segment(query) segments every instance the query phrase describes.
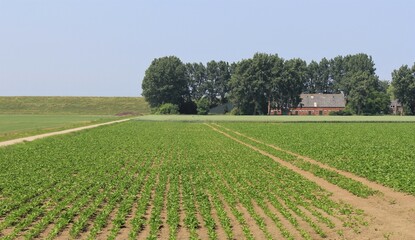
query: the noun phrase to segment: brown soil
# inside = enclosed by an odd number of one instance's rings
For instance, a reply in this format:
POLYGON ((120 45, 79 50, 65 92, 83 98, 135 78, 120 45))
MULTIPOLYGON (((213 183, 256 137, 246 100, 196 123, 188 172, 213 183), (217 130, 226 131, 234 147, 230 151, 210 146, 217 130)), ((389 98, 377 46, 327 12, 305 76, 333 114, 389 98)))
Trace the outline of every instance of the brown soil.
MULTIPOLYGON (((157 175, 156 180, 156 181, 151 192, 150 197, 144 217, 148 222, 151 217, 151 215, 154 205, 152 204, 154 200, 157 186, 159 183, 159 175, 157 175)), ((145 224, 144 227, 138 236, 137 240, 138 239, 146 239, 150 234, 150 226, 147 224, 145 224)), ((154 167, 154 162, 153 165, 154 167)))
POLYGON ((226 239, 227 236, 225 231, 223 227, 220 223, 219 217, 214 205, 212 202, 211 196, 209 196, 209 198, 211 205, 211 213, 212 217, 215 222, 215 228, 218 240, 219 239, 226 239))
POLYGON ((252 235, 259 239, 267 239, 264 233, 259 227, 256 223, 255 219, 252 217, 245 207, 241 204, 237 204, 236 207, 236 208, 244 217, 246 223, 249 228, 252 235))
POLYGON ((179 214, 179 220, 180 218, 179 225, 177 235, 177 239, 189 239, 190 237, 190 233, 186 227, 184 223, 185 216, 185 212, 183 206, 183 199, 181 183, 181 177, 179 177, 179 190, 180 202, 179 207, 180 205, 179 214))
POLYGON ((97 234, 96 239, 107 239, 110 234, 111 234, 111 230, 113 227, 113 221, 115 218, 118 211, 119 204, 118 202, 110 214, 109 215, 107 219, 107 225, 97 234))
MULTIPOLYGON (((200 239, 208 239, 209 237, 208 230, 205 226, 205 222, 201 214, 200 213, 199 208, 200 208, 196 200, 194 203, 196 211, 196 217, 199 223, 199 226, 197 230, 197 234, 200 239)), ((193 189, 193 194, 196 195, 194 188, 193 189)))
POLYGON ((161 212, 162 227, 161 227, 158 238, 159 237, 161 239, 168 239, 169 237, 169 227, 167 221, 167 197, 170 190, 170 179, 167 180, 167 181, 165 193, 164 195, 163 208, 161 212))
POLYGON ((44 231, 40 233, 40 235, 35 239, 46 239, 49 234, 50 234, 53 229, 55 225, 54 223, 50 223, 45 229, 44 231))
MULTIPOLYGON (((278 211, 270 202, 267 202, 267 206, 278 218, 286 230, 291 233, 295 240, 296 239, 302 239, 301 235, 297 229, 278 211)), ((283 239, 285 238, 280 238, 283 239)))
POLYGON ((221 196, 220 199, 222 201, 224 209, 228 217, 229 217, 231 226, 232 226, 233 234, 234 239, 238 239, 237 240, 241 239, 245 239, 245 236, 242 227, 236 218, 233 214, 231 209, 229 205, 228 206, 226 202, 221 196))
POLYGON ((285 238, 281 235, 280 231, 275 224, 271 218, 269 218, 263 210, 256 202, 252 201, 252 203, 254 207, 255 212, 263 219, 264 219, 264 223, 266 224, 267 231, 269 232, 273 239, 283 239, 285 238))
POLYGON ((14 227, 10 227, 6 228, 0 232, 0 238, 3 238, 1 237, 6 236, 12 233, 14 229, 14 227))
MULTIPOLYGON (((358 197, 339 187, 321 178, 315 176, 311 173, 303 170, 283 160, 240 140, 235 138, 211 125, 206 124, 212 129, 237 142, 256 151, 265 156, 269 157, 283 166, 301 175, 305 178, 315 183, 333 194, 331 198, 336 201, 350 204, 356 208, 363 210, 369 220, 369 226, 362 228, 360 233, 354 236, 350 234, 352 240, 355 237, 362 239, 415 239, 415 210, 415 196, 404 194, 370 181, 336 169, 331 168, 339 173, 363 183, 374 189, 378 190, 382 193, 365 199, 358 197)), ((306 158, 297 154, 301 158, 318 163, 310 158, 306 158)))

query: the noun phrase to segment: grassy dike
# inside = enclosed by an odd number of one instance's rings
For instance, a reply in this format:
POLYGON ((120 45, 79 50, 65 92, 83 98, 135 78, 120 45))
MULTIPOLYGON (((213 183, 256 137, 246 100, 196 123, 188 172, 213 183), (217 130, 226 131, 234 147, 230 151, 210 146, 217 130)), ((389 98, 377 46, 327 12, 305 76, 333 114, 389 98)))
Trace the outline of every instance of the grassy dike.
POLYGON ((0 141, 4 141, 29 136, 93 124, 116 120, 122 118, 147 114, 151 111, 143 98, 139 97, 0 97, 0 141))
POLYGON ((55 115, 136 115, 148 114, 150 110, 143 97, 138 97, 0 97, 0 114, 32 114, 55 115))

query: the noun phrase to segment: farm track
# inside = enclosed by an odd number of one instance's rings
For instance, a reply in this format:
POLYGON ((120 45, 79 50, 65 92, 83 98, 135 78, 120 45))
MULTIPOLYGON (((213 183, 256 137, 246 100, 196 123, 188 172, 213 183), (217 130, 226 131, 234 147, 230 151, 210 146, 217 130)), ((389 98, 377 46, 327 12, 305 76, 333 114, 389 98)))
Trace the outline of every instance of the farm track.
POLYGON ((0 147, 3 147, 15 144, 24 142, 28 142, 47 137, 52 136, 65 134, 73 132, 81 131, 82 130, 89 129, 116 123, 119 123, 131 120, 132 119, 123 119, 121 120, 120 120, 108 122, 81 127, 64 130, 60 131, 47 133, 33 136, 15 139, 6 141, 0 142, 0 147))
MULTIPOLYGON (((353 206, 364 211, 369 219, 369 227, 361 229, 362 233, 358 235, 364 236, 369 239, 379 239, 383 238, 390 239, 415 239, 415 232, 412 230, 415 229, 415 198, 414 196, 399 192, 351 173, 328 166, 308 157, 286 150, 280 148, 272 144, 268 144, 251 137, 217 124, 206 124, 213 130, 219 133, 276 161, 280 164, 312 181, 332 193, 331 198, 337 201, 347 202, 353 206), (284 152, 316 165, 322 168, 334 171, 346 177, 362 183, 379 192, 376 194, 367 198, 367 199, 355 196, 346 190, 339 187, 327 181, 299 168, 292 164, 277 157, 266 151, 260 149, 240 139, 233 137, 229 133, 234 134, 258 143, 266 145, 278 151, 284 152)), ((352 235, 346 238, 353 237, 359 237, 352 235)))
MULTIPOLYGON (((23 198, 15 204, 27 204, 27 210, 18 215, 20 209, 11 203, 12 209, 0 211, 0 225, 5 227, 0 233, 0 239, 24 239, 32 231, 37 231, 36 239, 239 239, 415 239, 415 235, 411 231, 415 226, 412 221, 415 217, 415 197, 399 193, 349 173, 322 164, 310 158, 274 146, 216 124, 177 125, 170 127, 164 123, 150 129, 151 123, 123 123, 131 128, 122 131, 122 126, 110 126, 95 130, 101 134, 95 140, 93 130, 73 137, 72 143, 82 152, 84 145, 75 145, 87 139, 86 146, 101 142, 89 152, 97 153, 108 147, 112 150, 97 156, 91 154, 93 161, 109 158, 101 163, 93 162, 91 169, 68 175, 77 177, 56 186, 68 186, 54 198, 65 201, 62 205, 55 203, 49 208, 43 207, 46 201, 40 201, 36 206, 41 206, 42 215, 38 216, 25 230, 18 232, 20 226, 15 222, 24 221, 27 215, 35 214, 38 209, 23 198), (363 184, 379 192, 366 198, 361 197, 314 174, 275 154, 274 150, 290 155, 363 184), (54 211, 57 215, 43 224, 42 217, 54 211), (129 134, 134 131, 144 138, 131 138, 129 134), (118 146, 113 140, 118 138, 123 139, 118 146), (134 124, 145 125, 138 131, 134 124), (76 185, 85 181, 84 189, 76 185), (11 217, 14 212, 18 216, 14 221, 11 217), (358 209, 364 210, 365 215, 360 214, 358 209), (15 237, 8 237, 15 230, 15 237), (115 156, 110 151, 118 151, 115 156), (94 179, 96 173, 101 177, 94 179), (10 224, 5 220, 10 218, 10 224)), ((29 196, 40 196, 38 200, 45 200, 53 191, 37 195, 31 192, 29 196)), ((0 199, 10 199, 3 198, 0 187, 0 199)), ((47 184, 42 188, 49 189, 47 184)))

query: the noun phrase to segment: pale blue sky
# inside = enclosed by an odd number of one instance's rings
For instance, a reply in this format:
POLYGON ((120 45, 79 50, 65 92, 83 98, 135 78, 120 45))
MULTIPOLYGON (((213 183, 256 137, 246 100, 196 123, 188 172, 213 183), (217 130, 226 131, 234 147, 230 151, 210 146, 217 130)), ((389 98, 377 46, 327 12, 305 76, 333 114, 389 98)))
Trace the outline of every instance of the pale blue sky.
POLYGON ((373 57, 380 78, 390 80, 392 71, 404 64, 413 64, 415 60, 415 0, 251 0, 154 0, 148 1, 124 0, 0 0, 0 96, 44 95, 55 96, 141 96, 141 80, 146 69, 154 58, 175 54, 185 62, 206 62, 212 60, 238 61, 252 56, 256 52, 277 53, 285 59, 298 57, 308 61, 364 52, 373 57))

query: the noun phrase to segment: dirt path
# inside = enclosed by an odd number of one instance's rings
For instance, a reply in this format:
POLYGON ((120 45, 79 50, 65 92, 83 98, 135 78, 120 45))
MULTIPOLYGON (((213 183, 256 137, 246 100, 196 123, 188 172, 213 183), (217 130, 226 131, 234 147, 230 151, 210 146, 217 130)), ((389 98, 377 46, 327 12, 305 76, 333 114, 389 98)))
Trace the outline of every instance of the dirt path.
MULTIPOLYGON (((364 210, 368 217, 369 225, 365 228, 361 228, 362 232, 357 235, 350 235, 345 238, 352 239, 356 238, 363 239, 415 239, 415 196, 410 195, 398 192, 349 173, 332 168, 341 174, 361 182, 381 192, 381 194, 367 198, 367 199, 358 197, 339 187, 321 178, 315 176, 311 173, 303 170, 265 151, 259 149, 234 137, 212 125, 206 124, 213 130, 257 152, 272 159, 280 164, 310 180, 328 191, 333 193, 332 198, 337 201, 342 201, 350 204, 356 208, 364 210)), ((311 161, 314 163, 317 161, 304 157, 297 154, 297 156, 302 157, 306 160, 311 161)), ((327 168, 329 166, 321 165, 327 168)))
POLYGON ((37 139, 43 138, 51 136, 64 134, 83 130, 111 124, 127 121, 131 119, 121 119, 123 120, 119 120, 108 122, 92 125, 70 129, 54 132, 47 133, 33 136, 15 139, 6 141, 0 142, 0 147, 2 147, 28 141, 33 141, 37 139))

